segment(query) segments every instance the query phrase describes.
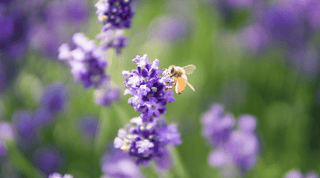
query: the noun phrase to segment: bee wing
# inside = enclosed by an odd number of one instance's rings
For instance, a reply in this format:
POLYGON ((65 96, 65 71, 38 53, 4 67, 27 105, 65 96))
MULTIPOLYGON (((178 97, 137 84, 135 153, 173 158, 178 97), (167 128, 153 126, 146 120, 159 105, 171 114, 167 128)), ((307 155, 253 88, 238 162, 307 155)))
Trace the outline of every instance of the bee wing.
POLYGON ((176 81, 176 86, 175 90, 177 94, 181 94, 184 90, 186 86, 186 80, 182 78, 176 78, 177 82, 176 81))
POLYGON ((194 87, 188 82, 186 80, 186 82, 190 88, 194 91, 195 91, 194 87))
POLYGON ((182 67, 185 71, 185 73, 189 75, 193 73, 196 68, 194 65, 190 64, 191 65, 188 65, 184 67, 182 67))

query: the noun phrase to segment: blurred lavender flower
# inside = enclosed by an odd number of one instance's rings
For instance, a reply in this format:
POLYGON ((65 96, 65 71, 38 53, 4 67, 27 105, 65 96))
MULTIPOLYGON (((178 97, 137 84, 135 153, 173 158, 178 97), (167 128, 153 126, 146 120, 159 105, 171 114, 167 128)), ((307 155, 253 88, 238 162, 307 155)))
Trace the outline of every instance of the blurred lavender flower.
POLYGON ((44 54, 50 57, 56 57, 58 48, 61 43, 65 43, 70 41, 70 36, 75 32, 80 30, 88 19, 89 15, 89 9, 86 3, 86 0, 67 0, 63 1, 55 0, 48 3, 42 3, 43 8, 39 8, 38 12, 35 13, 33 18, 34 24, 29 34, 33 48, 40 51, 44 54), (56 12, 59 11, 59 13, 56 12))
POLYGON ((4 4, 0 1, 0 27, 1 25, 0 34, 0 52, 3 56, 2 57, 8 60, 15 60, 19 59, 24 56, 27 51, 27 34, 29 29, 28 18, 26 11, 15 5, 15 2, 9 2, 4 4))
POLYGON ((55 173, 49 175, 48 178, 73 178, 73 176, 69 174, 62 175, 58 173, 55 172, 55 173))
POLYGON ((85 136, 87 136, 91 139, 93 139, 96 135, 98 127, 98 123, 97 119, 96 119, 92 117, 88 116, 86 117, 85 117, 81 119, 80 118, 79 125, 79 129, 83 132, 85 136))
POLYGON ((240 36, 241 36, 241 41, 242 41, 245 48, 250 50, 255 53, 259 52, 260 51, 266 47, 268 43, 268 35, 263 26, 257 23, 249 26, 244 29, 240 36))
POLYGON ((137 70, 132 70, 131 74, 129 71, 123 71, 122 74, 126 79, 124 83, 125 87, 126 87, 125 94, 130 94, 134 97, 129 98, 128 103, 133 106, 136 111, 141 112, 140 116, 144 122, 152 121, 152 117, 159 117, 161 114, 165 114, 166 110, 165 105, 166 107, 167 102, 173 102, 174 100, 170 94, 173 91, 163 91, 166 87, 167 83, 172 82, 171 76, 166 76, 166 71, 159 70, 158 66, 159 60, 157 59, 153 61, 153 63, 150 62, 146 54, 142 57, 138 56, 131 60, 137 64, 137 70), (162 77, 158 74, 163 73, 162 77))
POLYGON ((222 169, 223 176, 227 177, 227 171, 229 175, 234 176, 238 173, 236 172, 243 173, 250 169, 256 164, 259 148, 259 142, 257 137, 255 133, 256 125, 256 120, 253 116, 247 115, 241 116, 238 120, 238 127, 236 130, 234 127, 235 122, 232 115, 223 113, 223 106, 218 104, 214 104, 209 111, 205 113, 202 117, 203 130, 202 131, 203 134, 207 139, 215 148, 211 153, 208 159, 209 164, 214 167, 218 167, 222 169))
POLYGON ((113 149, 103 157, 101 161, 102 161, 102 170, 106 177, 128 178, 142 178, 144 177, 142 173, 140 171, 137 165, 132 161, 128 155, 117 149, 113 149))
POLYGON ((292 170, 285 174, 284 178, 319 178, 318 174, 312 171, 307 173, 306 176, 303 176, 303 175, 300 170, 293 169, 295 170, 292 170))
POLYGON ((0 140, 7 141, 13 140, 15 135, 13 128, 13 127, 10 123, 6 122, 0 122, 0 140))
MULTIPOLYGON (((166 148, 163 152, 163 153, 162 157, 158 158, 155 158, 154 160, 160 174, 168 172, 169 170, 173 168, 173 161, 170 153, 166 148)), ((172 125, 175 126, 177 125, 172 125)), ((170 126, 172 126, 171 124, 170 126)))
POLYGON ((56 149, 52 148, 38 148, 35 152, 33 156, 33 161, 36 166, 43 172, 47 175, 57 171, 62 165, 62 160, 61 156, 56 149))
POLYGON ((40 108, 36 111, 35 111, 31 117, 32 121, 32 126, 33 124, 34 129, 37 129, 36 130, 44 126, 46 126, 52 123, 53 119, 53 115, 45 108, 40 108))
POLYGON ((202 124, 203 128, 202 130, 202 134, 208 141, 210 143, 214 146, 218 146, 224 143, 228 140, 231 133, 234 125, 235 125, 235 121, 232 115, 230 114, 224 114, 223 111, 223 106, 218 104, 214 104, 216 105, 212 105, 209 111, 205 113, 202 117, 202 124))
POLYGON ((110 81, 109 80, 105 80, 103 84, 95 91, 95 102, 97 105, 110 106, 112 102, 117 101, 120 99, 120 90, 118 87, 112 86, 110 81))
POLYGON ((129 41, 128 37, 125 37, 123 34, 123 30, 106 30, 108 31, 103 31, 95 37, 100 41, 100 47, 101 45, 103 49, 107 50, 111 48, 113 48, 115 49, 118 56, 121 55, 121 50, 128 45, 129 41))
POLYGON ((66 61, 70 65, 71 69, 71 73, 73 74, 75 82, 82 82, 84 88, 88 88, 92 86, 92 85, 97 88, 101 84, 108 78, 104 71, 107 65, 107 62, 105 57, 104 50, 100 47, 96 46, 93 40, 88 40, 83 33, 77 33, 73 35, 73 41, 77 48, 71 51, 67 43, 60 46, 59 51, 59 59, 66 61))
POLYGON ((1 158, 5 156, 7 152, 7 149, 3 141, 1 139, 0 142, 0 161, 1 159, 1 158))
POLYGON ((59 112, 63 111, 66 107, 67 91, 65 87, 62 83, 54 83, 47 87, 42 94, 41 105, 46 109, 53 115, 58 113, 59 112))
POLYGON ((176 40, 181 39, 187 35, 189 29, 188 28, 187 20, 185 19, 181 16, 175 16, 171 15, 173 16, 162 16, 152 21, 149 26, 149 39, 156 38, 160 40, 164 40, 167 41, 172 42, 176 40))
POLYGON ((31 118, 31 114, 27 112, 23 111, 18 111, 17 113, 16 111, 12 117, 13 124, 15 129, 17 133, 19 144, 23 146, 23 147, 27 147, 33 144, 36 138, 36 129, 33 122, 31 118))
POLYGON ((168 126, 163 118, 156 118, 152 120, 154 122, 144 123, 141 117, 137 117, 130 120, 131 123, 137 126, 128 125, 123 129, 118 130, 118 137, 115 138, 114 143, 114 148, 119 148, 129 153, 129 155, 137 158, 136 163, 141 164, 147 165, 149 161, 157 157, 161 158, 166 152, 166 147, 169 143, 173 146, 181 144, 180 135, 178 132, 176 125, 172 124, 168 126))
POLYGON ((97 9, 96 13, 98 16, 98 22, 104 24, 103 31, 111 29, 115 29, 130 28, 131 26, 131 20, 134 15, 134 9, 132 5, 132 0, 100 0, 94 5, 97 9))

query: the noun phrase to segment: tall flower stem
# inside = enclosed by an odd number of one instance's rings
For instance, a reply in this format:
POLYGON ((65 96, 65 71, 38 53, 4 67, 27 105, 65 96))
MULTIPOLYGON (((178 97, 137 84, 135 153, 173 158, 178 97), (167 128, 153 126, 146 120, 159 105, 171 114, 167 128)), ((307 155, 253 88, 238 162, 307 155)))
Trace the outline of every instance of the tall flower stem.
POLYGON ((46 177, 42 172, 35 168, 31 162, 24 156, 16 146, 15 144, 11 142, 6 145, 8 150, 8 154, 10 158, 10 159, 20 172, 24 175, 29 178, 42 178, 46 177))
POLYGON ((189 178, 189 175, 183 164, 179 154, 176 148, 177 147, 170 147, 169 149, 174 162, 174 168, 173 168, 176 173, 179 176, 177 177, 189 178))

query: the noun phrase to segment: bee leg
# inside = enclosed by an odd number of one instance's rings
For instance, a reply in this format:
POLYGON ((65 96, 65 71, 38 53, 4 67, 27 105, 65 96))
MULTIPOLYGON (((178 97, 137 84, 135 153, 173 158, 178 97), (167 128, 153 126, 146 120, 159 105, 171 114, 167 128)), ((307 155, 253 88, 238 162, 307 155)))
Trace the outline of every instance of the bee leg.
POLYGON ((176 86, 176 82, 172 82, 167 84, 172 84, 172 86, 167 86, 165 90, 163 91, 173 90, 176 86))

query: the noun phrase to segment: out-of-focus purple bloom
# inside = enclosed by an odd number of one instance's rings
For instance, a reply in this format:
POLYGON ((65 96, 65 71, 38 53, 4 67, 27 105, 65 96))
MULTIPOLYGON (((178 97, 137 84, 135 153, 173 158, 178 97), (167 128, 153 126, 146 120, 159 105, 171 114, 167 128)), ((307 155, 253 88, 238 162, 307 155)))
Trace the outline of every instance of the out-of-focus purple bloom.
POLYGON ((66 107, 67 91, 65 87, 62 83, 54 83, 46 88, 42 94, 41 105, 46 109, 53 115, 65 109, 66 107))
POLYGON ((7 151, 7 149, 3 141, 1 139, 0 142, 0 161, 2 156, 3 157, 6 155, 7 151))
POLYGON ((97 9, 96 13, 98 16, 98 22, 104 24, 103 30, 114 29, 130 28, 131 26, 131 20, 134 15, 134 9, 132 5, 132 0, 100 0, 94 5, 97 9))
POLYGON ((18 139, 20 144, 22 144, 23 147, 27 147, 31 145, 34 143, 36 136, 36 129, 31 118, 31 114, 24 111, 20 111, 22 112, 17 112, 12 116, 13 124, 15 128, 18 135, 18 139))
POLYGON ((132 161, 128 155, 121 151, 117 149, 112 149, 111 152, 106 154, 107 155, 102 158, 102 170, 106 177, 107 176, 121 178, 142 178, 144 177, 142 173, 140 171, 137 165, 132 161))
POLYGON ((47 56, 52 57, 56 57, 59 46, 63 43, 69 42, 72 34, 81 29, 87 20, 89 16, 89 9, 87 5, 85 0, 67 0, 63 1, 55 0, 48 3, 43 3, 42 6, 45 6, 36 11, 34 18, 34 23, 32 29, 29 34, 31 40, 31 44, 35 49, 40 51, 47 56), (59 11, 59 13, 56 12, 59 11))
POLYGON ((45 108, 41 107, 43 108, 40 108, 36 111, 35 112, 32 116, 32 123, 35 129, 38 129, 44 126, 46 126, 52 123, 53 119, 53 117, 50 111, 45 108))
POLYGON ((168 102, 174 101, 173 96, 172 96, 164 91, 168 82, 173 82, 169 75, 165 76, 166 72, 158 69, 159 60, 157 59, 153 61, 153 63, 150 62, 146 54, 142 57, 138 56, 131 60, 137 64, 137 70, 132 70, 131 74, 129 71, 123 71, 122 74, 126 79, 124 83, 126 89, 125 94, 131 94, 132 96, 128 101, 129 104, 133 106, 136 111, 141 112, 140 116, 144 122, 152 121, 152 117, 158 117, 166 112, 166 108, 165 107, 168 102), (158 74, 163 73, 162 77, 158 74))
POLYGON ((312 171, 311 171, 307 173, 305 177, 306 178, 319 178, 318 174, 316 172, 312 171))
POLYGON ((100 46, 101 46, 106 50, 112 48, 114 48, 116 51, 117 55, 121 55, 121 50, 128 45, 129 41, 128 37, 124 36, 123 34, 123 30, 106 30, 108 31, 103 31, 95 37, 100 41, 100 46))
POLYGON ((98 126, 98 122, 97 120, 89 116, 84 118, 79 121, 79 127, 82 132, 87 136, 89 136, 90 139, 91 137, 91 139, 95 137, 97 132, 98 126))
POLYGON ((230 115, 224 115, 222 105, 216 104, 212 105, 210 111, 206 112, 202 117, 203 128, 202 132, 203 134, 215 148, 211 153, 208 159, 209 164, 214 167, 218 167, 221 168, 222 172, 226 171, 234 175, 238 172, 243 173, 252 168, 256 164, 258 156, 259 146, 259 142, 257 137, 255 133, 256 123, 256 119, 249 115, 244 115, 239 118, 238 123, 238 129, 234 129, 234 118, 230 115), (226 170, 229 166, 231 170, 226 170), (235 167, 238 170, 234 170, 235 167))
POLYGON ((138 117, 139 118, 134 118, 129 122, 137 124, 135 126, 131 125, 127 125, 124 129, 120 129, 118 133, 118 137, 115 138, 114 144, 115 148, 119 148, 129 153, 129 155, 137 158, 136 163, 141 164, 147 165, 150 160, 157 158, 161 158, 165 154, 167 145, 170 144, 173 146, 181 144, 180 135, 176 127, 174 124, 167 126, 163 118, 154 118, 153 122, 147 123, 143 123, 142 118, 138 117))
POLYGON ((170 170, 173 166, 173 161, 171 155, 169 151, 165 149, 165 151, 163 151, 163 153, 162 157, 158 158, 155 158, 154 160, 156 165, 160 172, 165 171, 166 171, 170 170))
POLYGON ((11 124, 7 122, 0 122, 0 140, 6 141, 11 140, 15 139, 14 138, 14 132, 13 128, 11 124))
POLYGON ((71 69, 71 73, 73 74, 75 82, 82 82, 84 88, 88 88, 92 86, 92 85, 97 88, 108 78, 104 71, 107 66, 106 56, 102 47, 97 47, 93 40, 89 40, 83 33, 77 33, 73 35, 73 41, 76 47, 72 52, 67 44, 61 45, 59 49, 59 59, 66 61, 70 65, 71 69))
POLYGON ((290 8, 286 6, 281 6, 279 5, 274 7, 270 7, 265 17, 265 27, 270 35, 273 39, 275 41, 283 42, 290 47, 293 47, 298 44, 305 40, 305 35, 304 37, 305 29, 305 28, 303 24, 303 19, 290 8))
POLYGON ((50 178, 73 178, 73 176, 69 174, 62 175, 58 173, 54 173, 52 174, 51 174, 47 177, 50 178))
POLYGON ((228 140, 231 133, 234 125, 235 125, 234 117, 230 114, 224 114, 223 110, 223 106, 218 104, 214 104, 216 105, 212 105, 209 111, 205 113, 202 117, 202 124, 203 128, 202 130, 202 134, 208 141, 210 143, 214 146, 217 146, 221 144, 226 142, 228 140))
POLYGON ((246 49, 248 49, 255 53, 256 53, 266 47, 266 46, 268 42, 268 35, 265 30, 261 25, 257 24, 254 24, 245 28, 241 35, 241 40, 243 43, 246 49))
POLYGON ((287 173, 284 177, 287 178, 303 178, 303 177, 302 173, 298 170, 291 170, 291 171, 287 173))
POLYGON ((103 84, 95 91, 95 103, 98 105, 107 106, 109 106, 113 103, 111 102, 118 101, 120 98, 120 90, 118 87, 112 86, 111 81, 107 80, 105 80, 103 84))
POLYGON ((4 5, 0 3, 0 5, 3 9, 5 9, 0 12, 0 24, 1 28, 0 33, 1 34, 0 41, 0 52, 2 53, 2 57, 5 58, 12 60, 19 59, 23 56, 24 56, 27 51, 27 35, 29 28, 28 20, 27 15, 25 11, 19 8, 12 8, 14 7, 14 3, 4 5))
POLYGON ((308 172, 304 177, 300 170, 295 169, 293 170, 292 170, 285 174, 284 178, 319 178, 318 174, 316 172, 312 171, 308 172))
POLYGON ((307 1, 310 2, 308 5, 307 13, 308 21, 309 22, 311 27, 315 30, 319 30, 320 28, 320 12, 319 14, 320 8, 320 2, 318 1, 307 1))
POLYGON ((176 40, 181 39, 187 35, 188 31, 188 24, 187 20, 180 16, 163 16, 154 20, 149 26, 149 37, 150 39, 155 38, 166 41, 172 42, 176 40))
POLYGON ((62 165, 62 160, 61 156, 57 150, 52 148, 38 148, 35 152, 33 156, 33 161, 36 166, 42 171, 46 174, 49 175, 49 174, 57 171, 62 165))
POLYGON ((299 71, 302 73, 306 74, 308 76, 313 76, 319 72, 319 64, 320 66, 319 56, 316 47, 313 45, 305 45, 307 46, 302 46, 291 51, 290 51, 288 56, 291 64, 299 71))
POLYGON ((254 0, 228 0, 226 1, 229 6, 235 8, 249 8, 253 6, 254 2, 254 0))
POLYGON ((249 115, 245 115, 241 116, 238 120, 238 129, 242 131, 243 132, 254 132, 254 131, 256 128, 256 120, 253 116, 249 115))

